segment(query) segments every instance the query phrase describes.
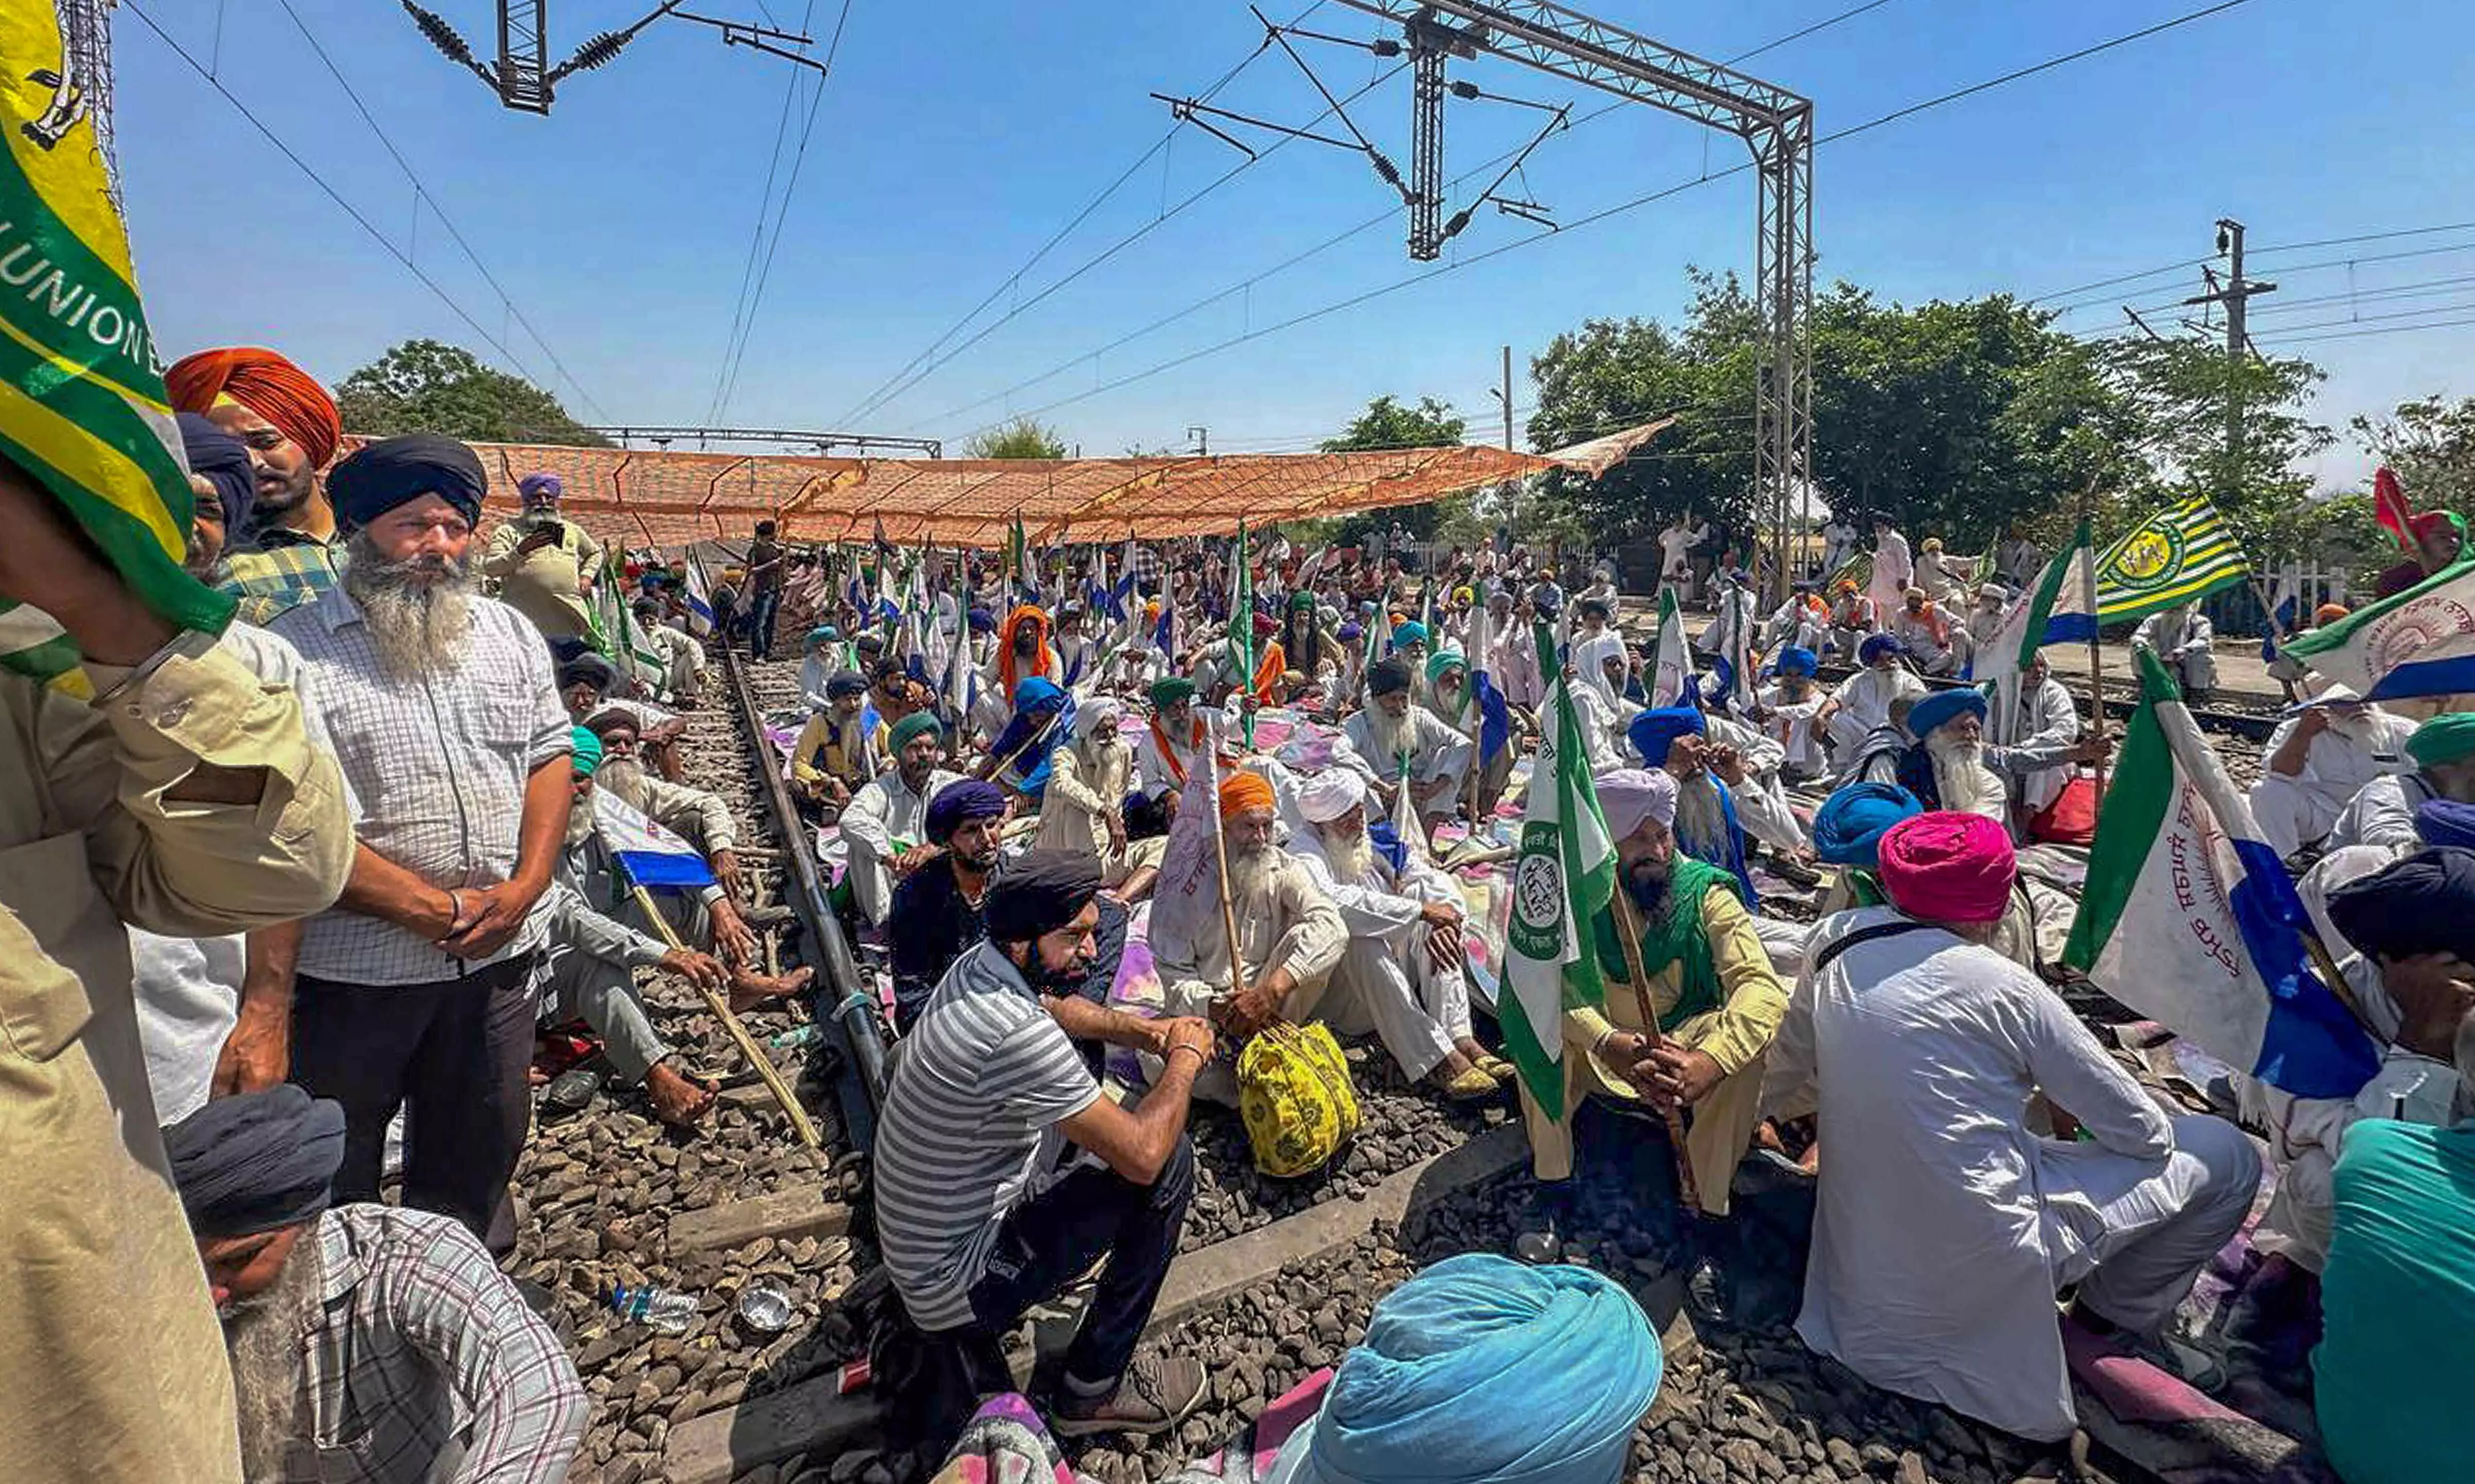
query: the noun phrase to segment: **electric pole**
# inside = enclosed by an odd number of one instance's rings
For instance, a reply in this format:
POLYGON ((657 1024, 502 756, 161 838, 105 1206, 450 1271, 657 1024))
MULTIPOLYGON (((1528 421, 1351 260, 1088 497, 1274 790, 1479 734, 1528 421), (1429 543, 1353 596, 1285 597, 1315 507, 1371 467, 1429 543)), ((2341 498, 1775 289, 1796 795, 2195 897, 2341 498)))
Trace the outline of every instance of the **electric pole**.
POLYGON ((1514 414, 1512 399, 1513 394, 1511 348, 1507 345, 1503 348, 1501 399, 1503 406, 1504 426, 1503 439, 1505 448, 1508 452, 1515 450, 1513 424, 1514 414))
POLYGON ((2228 217, 2218 220, 2218 253, 2227 259, 2227 279, 2221 285, 2214 269, 2202 268, 2210 292, 2185 301, 2186 304, 2221 304, 2225 307, 2226 393, 2226 470, 2220 495, 2239 502, 2242 492, 2242 455, 2243 414, 2241 380, 2243 358, 2253 353, 2246 332, 2246 304, 2250 296, 2276 291, 2275 283, 2248 280, 2244 275, 2244 225, 2228 217))
MULTIPOLYGON (((1503 446, 1508 451, 1515 451, 1513 421, 1514 417, 1511 362, 1511 349, 1507 344, 1502 351, 1502 382, 1500 388, 1491 389, 1492 394, 1498 397, 1503 412, 1503 446)), ((1505 511, 1504 527, 1507 534, 1514 530, 1517 518, 1521 480, 1516 477, 1506 480, 1504 488, 1505 511)))

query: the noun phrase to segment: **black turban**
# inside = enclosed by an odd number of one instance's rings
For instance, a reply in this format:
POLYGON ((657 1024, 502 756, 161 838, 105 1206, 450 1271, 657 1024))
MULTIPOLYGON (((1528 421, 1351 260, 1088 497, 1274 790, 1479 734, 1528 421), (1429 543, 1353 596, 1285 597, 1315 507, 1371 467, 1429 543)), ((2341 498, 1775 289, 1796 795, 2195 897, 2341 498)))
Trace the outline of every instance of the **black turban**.
POLYGON ((1366 683, 1370 695, 1380 696, 1406 691, 1410 685, 1410 672, 1408 665, 1399 659, 1387 657, 1368 669, 1366 683))
POLYGON ((562 692, 578 683, 590 683, 605 694, 617 684, 618 676, 615 667, 601 655, 588 651, 559 665, 555 679, 557 687, 562 692))
POLYGON ((869 688, 868 679, 855 670, 840 670, 831 674, 824 685, 827 697, 854 696, 865 694, 869 688))
POLYGON ((470 523, 478 523, 488 480, 478 456, 464 443, 441 435, 422 433, 385 439, 371 443, 335 465, 328 475, 328 489, 339 523, 348 529, 358 528, 400 505, 426 494, 434 494, 455 507, 470 523))
POLYGON ((967 821, 1002 816, 1005 811, 1005 794, 996 785, 983 780, 968 779, 946 785, 925 808, 922 830, 928 841, 941 846, 949 842, 954 833, 967 821))
POLYGON ((986 897, 984 916, 989 939, 997 943, 1028 941, 1068 925, 1093 900, 1101 887, 1102 875, 1098 858, 1090 852, 1036 848, 1008 864, 997 875, 986 897))
POLYGON ((2475 849, 2445 846, 2427 848, 2331 892, 2328 902, 2329 916, 2341 935, 2367 956, 2395 959, 2446 952, 2475 961, 2475 849))
POLYGON ((297 1084, 284 1083, 264 1090, 213 1100, 163 1132, 177 1188, 195 1235, 206 1238, 239 1237, 308 1222, 330 1205, 330 1185, 344 1155, 344 1116, 337 1102, 313 1099, 297 1084))
POLYGON ((238 540, 255 504, 255 474, 246 444, 226 433, 202 414, 184 412, 176 416, 189 471, 207 479, 216 492, 228 540, 238 540))

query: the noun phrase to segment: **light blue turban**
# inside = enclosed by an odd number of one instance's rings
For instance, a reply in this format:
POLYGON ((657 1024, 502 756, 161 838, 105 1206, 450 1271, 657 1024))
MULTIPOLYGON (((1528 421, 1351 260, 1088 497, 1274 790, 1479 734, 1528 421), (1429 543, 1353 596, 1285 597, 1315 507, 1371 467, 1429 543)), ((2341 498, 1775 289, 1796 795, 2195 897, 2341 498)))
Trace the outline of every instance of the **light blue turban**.
POLYGON ((1815 855, 1824 864, 1877 867, 1876 852, 1881 836, 1895 824, 1924 812, 1923 804, 1906 790, 1893 785, 1862 781, 1842 787, 1827 797, 1814 815, 1812 826, 1815 855))
POLYGON ((1363 1342, 1343 1356, 1318 1416, 1285 1445, 1269 1484, 1613 1484, 1622 1476, 1634 1429, 1657 1392, 1663 1366, 1658 1341, 1639 1306, 1620 1285, 1601 1274, 1569 1263, 1530 1267, 1488 1253, 1467 1253, 1434 1264, 1377 1303, 1363 1342))

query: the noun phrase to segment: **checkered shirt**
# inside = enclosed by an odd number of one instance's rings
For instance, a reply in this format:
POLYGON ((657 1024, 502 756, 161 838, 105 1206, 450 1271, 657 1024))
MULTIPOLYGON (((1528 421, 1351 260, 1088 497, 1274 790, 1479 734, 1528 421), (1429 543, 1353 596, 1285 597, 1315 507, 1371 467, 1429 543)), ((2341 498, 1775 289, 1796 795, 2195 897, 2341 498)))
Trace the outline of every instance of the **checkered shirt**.
POLYGON ((316 1223, 321 1302, 306 1321, 303 1344, 309 1440, 294 1444, 284 1479, 350 1479, 370 1484, 419 1484, 433 1477, 441 1450, 453 1441, 463 1448, 454 1478, 502 1484, 553 1484, 567 1476, 590 1413, 587 1394, 573 1363, 551 1327, 530 1310, 478 1240, 451 1217, 374 1204, 354 1204, 329 1210, 316 1223))
MULTIPOLYGON (((340 587, 318 601, 285 614, 273 628, 302 652, 304 702, 320 717, 357 806, 359 841, 387 860, 444 888, 502 884, 513 875, 527 780, 533 769, 572 751, 570 720, 556 693, 548 649, 538 630, 516 611, 492 598, 472 600, 472 640, 455 668, 416 681, 396 679, 381 672, 361 611, 340 587)), ((378 917, 333 909, 307 921, 297 970, 323 979, 372 985, 433 983, 456 978, 472 967, 532 952, 546 937, 539 913, 487 960, 459 961, 405 928, 378 917)))
POLYGON ((237 617, 261 627, 293 607, 314 601, 333 589, 337 580, 335 559, 340 544, 282 528, 270 528, 258 533, 251 547, 225 553, 219 589, 239 598, 237 617))

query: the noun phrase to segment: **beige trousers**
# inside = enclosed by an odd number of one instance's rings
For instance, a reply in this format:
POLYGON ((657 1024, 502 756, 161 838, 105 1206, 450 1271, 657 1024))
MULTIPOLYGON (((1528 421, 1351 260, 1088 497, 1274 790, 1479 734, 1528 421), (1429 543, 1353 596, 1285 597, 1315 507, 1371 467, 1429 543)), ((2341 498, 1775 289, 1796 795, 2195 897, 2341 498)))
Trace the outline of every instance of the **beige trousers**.
MULTIPOLYGON (((1688 1109, 1685 1146, 1704 1213, 1727 1215, 1734 1172, 1748 1152, 1760 1118, 1765 1058, 1757 1056, 1719 1083, 1710 1093, 1688 1109)), ((1568 1180, 1574 1169, 1573 1115, 1586 1096, 1595 1094, 1634 1104, 1641 1100, 1630 1083, 1589 1057, 1577 1055, 1568 1042, 1563 1117, 1550 1120, 1523 1083, 1520 1099, 1532 1156, 1533 1175, 1539 1181, 1568 1180)), ((1630 992, 1611 994, 1603 1010, 1609 1022, 1626 1031, 1643 1029, 1638 1008, 1630 992)), ((1669 1036, 1686 1047, 1694 1046, 1718 1025, 1716 1012, 1694 1016, 1680 1023, 1669 1036)))

